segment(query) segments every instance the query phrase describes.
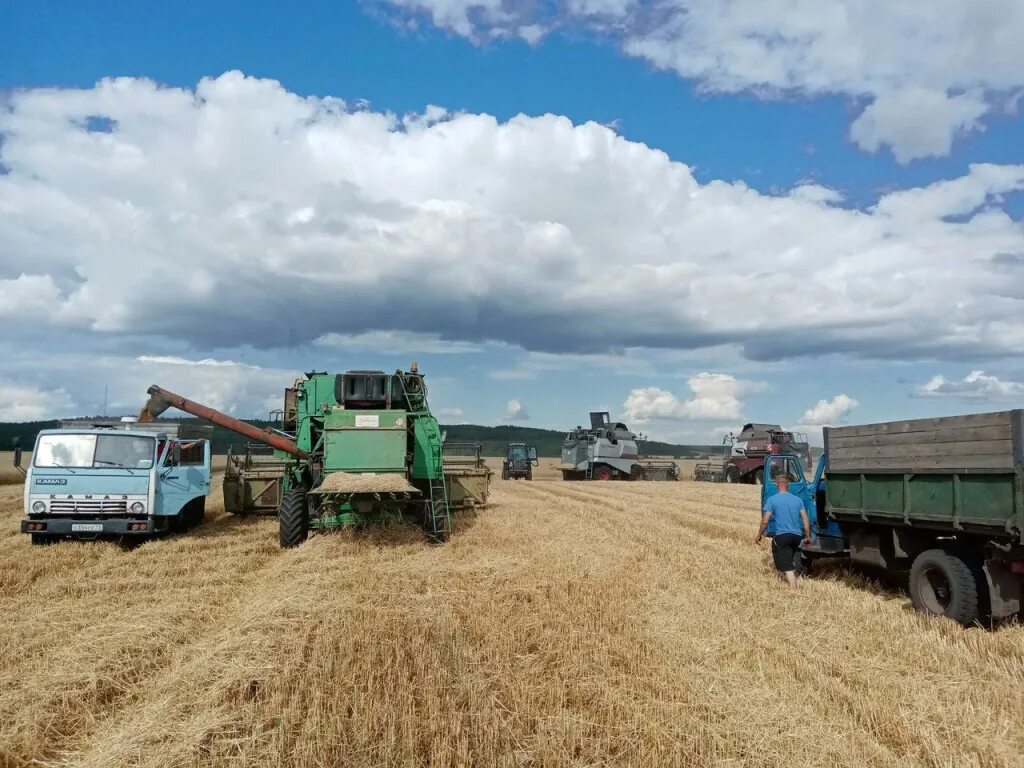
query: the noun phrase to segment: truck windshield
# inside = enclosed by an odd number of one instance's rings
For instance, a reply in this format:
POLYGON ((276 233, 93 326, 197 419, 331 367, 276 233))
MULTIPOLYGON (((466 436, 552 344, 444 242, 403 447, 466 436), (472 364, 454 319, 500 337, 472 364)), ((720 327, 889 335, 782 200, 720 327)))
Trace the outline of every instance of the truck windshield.
POLYGON ((137 469, 148 469, 152 466, 154 457, 154 439, 127 435, 70 434, 60 435, 40 435, 34 454, 34 467, 89 468, 115 467, 137 469))

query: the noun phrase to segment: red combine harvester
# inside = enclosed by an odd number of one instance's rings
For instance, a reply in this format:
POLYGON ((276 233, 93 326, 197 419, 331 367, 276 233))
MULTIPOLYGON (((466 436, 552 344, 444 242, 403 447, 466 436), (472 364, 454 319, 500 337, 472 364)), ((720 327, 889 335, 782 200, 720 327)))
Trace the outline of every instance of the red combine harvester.
POLYGON ((720 459, 699 463, 694 467, 694 480, 712 482, 744 483, 762 485, 764 481, 764 460, 767 455, 791 454, 807 460, 807 466, 811 465, 810 450, 806 435, 783 430, 779 424, 750 423, 745 425, 739 435, 729 434, 722 442, 730 451, 720 459))

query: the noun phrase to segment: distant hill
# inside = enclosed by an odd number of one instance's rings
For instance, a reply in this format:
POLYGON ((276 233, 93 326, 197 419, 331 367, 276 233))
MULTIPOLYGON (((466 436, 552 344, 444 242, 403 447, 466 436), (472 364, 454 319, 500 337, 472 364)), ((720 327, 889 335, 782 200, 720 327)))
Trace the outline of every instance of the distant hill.
MULTIPOLYGON (((538 455, 544 457, 556 457, 560 455, 560 449, 565 433, 560 431, 508 425, 487 426, 459 424, 442 426, 449 442, 472 442, 481 444, 483 454, 487 456, 501 456, 508 442, 524 442, 537 447, 538 455)), ((26 450, 30 450, 39 431, 59 427, 58 421, 35 421, 15 423, 0 423, 0 451, 11 450, 13 438, 20 437, 26 450)), ((680 445, 647 440, 641 447, 642 452, 649 455, 662 455, 680 458, 688 458, 722 452, 722 445, 680 445)), ((218 426, 214 426, 213 447, 214 453, 225 453, 230 444, 245 441, 242 436, 218 426)), ((248 423, 262 427, 268 426, 270 422, 251 418, 248 423)), ((195 419, 184 418, 179 420, 184 422, 199 421, 195 419)))

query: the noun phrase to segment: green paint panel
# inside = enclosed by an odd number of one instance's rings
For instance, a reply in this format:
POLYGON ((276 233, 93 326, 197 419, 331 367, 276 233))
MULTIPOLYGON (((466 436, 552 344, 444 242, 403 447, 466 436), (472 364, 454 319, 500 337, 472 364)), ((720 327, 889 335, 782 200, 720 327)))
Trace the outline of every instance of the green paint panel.
POLYGON ((395 472, 404 474, 406 470, 407 441, 406 412, 397 410, 345 410, 337 409, 327 413, 325 419, 325 471, 343 470, 351 472, 395 472))
POLYGON ((828 507, 832 510, 840 510, 878 520, 892 519, 907 520, 912 524, 915 520, 999 529, 1020 529, 1022 511, 1015 497, 1015 484, 1021 482, 1015 473, 999 474, 839 474, 831 471, 827 478, 828 507))
POLYGON ((431 416, 416 418, 414 425, 414 438, 416 446, 414 457, 412 476, 417 479, 438 479, 443 478, 443 462, 441 450, 441 434, 439 426, 435 418, 431 416))
POLYGON ((864 483, 862 492, 864 509, 873 511, 876 515, 903 518, 904 496, 903 475, 880 475, 871 477, 869 482, 864 483))

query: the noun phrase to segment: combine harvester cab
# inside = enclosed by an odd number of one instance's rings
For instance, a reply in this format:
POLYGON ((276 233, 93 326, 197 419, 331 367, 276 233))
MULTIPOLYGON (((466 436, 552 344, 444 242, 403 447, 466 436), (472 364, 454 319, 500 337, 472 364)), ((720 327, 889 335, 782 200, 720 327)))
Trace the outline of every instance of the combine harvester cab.
MULTIPOLYGON (((46 545, 65 538, 78 539, 118 538, 124 540, 141 540, 157 534, 190 528, 203 521, 211 474, 210 428, 181 425, 177 423, 146 424, 106 421, 100 422, 67 421, 61 429, 39 432, 26 476, 21 532, 30 534, 33 545, 46 545)), ((15 450, 15 465, 21 468, 21 448, 15 450)))
POLYGON ((591 426, 588 430, 579 426, 568 434, 562 445, 560 469, 565 480, 678 480, 680 470, 674 460, 649 457, 640 457, 637 444, 638 436, 623 423, 610 421, 608 412, 590 412, 591 426))
MULTIPOLYGON (((253 511, 275 493, 280 496, 277 506, 281 547, 294 547, 305 541, 311 531, 415 518, 434 540, 446 540, 451 530, 450 479, 446 476, 441 431, 427 404, 425 381, 414 364, 408 372, 352 371, 337 375, 311 372, 286 391, 282 430, 260 429, 156 386, 149 388, 151 398, 143 412, 153 415, 173 406, 273 448, 282 468, 268 471, 251 457, 235 461, 236 469, 226 475, 226 494, 234 494, 234 506, 253 511)), ((490 474, 476 470, 472 497, 487 499, 479 484, 489 481, 490 474)), ((458 495, 465 502, 464 486, 458 495)))

